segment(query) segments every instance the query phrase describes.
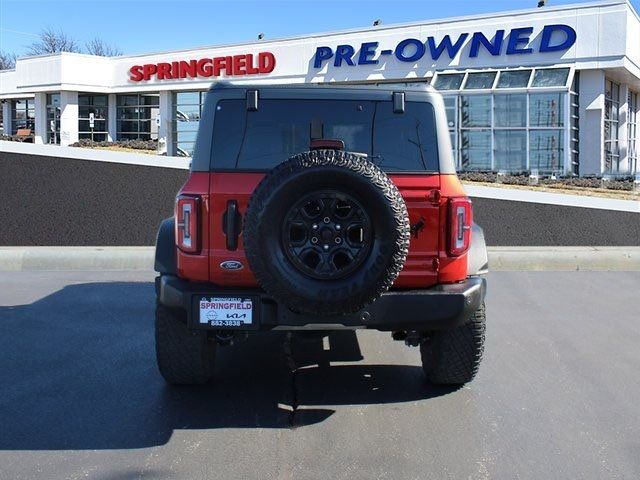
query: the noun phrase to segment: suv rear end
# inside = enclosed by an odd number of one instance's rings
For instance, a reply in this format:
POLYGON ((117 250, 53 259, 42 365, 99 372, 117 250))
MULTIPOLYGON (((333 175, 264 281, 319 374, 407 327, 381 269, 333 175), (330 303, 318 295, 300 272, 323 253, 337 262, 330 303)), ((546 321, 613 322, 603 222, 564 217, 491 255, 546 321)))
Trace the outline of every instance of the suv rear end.
POLYGON ((198 383, 210 380, 212 350, 239 332, 256 332, 275 329, 328 330, 338 328, 370 328, 393 332, 393 337, 421 347, 426 374, 436 383, 463 383, 473 378, 479 362, 484 335, 484 306, 486 251, 481 229, 473 224, 471 204, 455 174, 443 102, 439 95, 427 87, 413 88, 390 86, 236 86, 217 84, 207 95, 188 181, 177 196, 175 218, 166 220, 159 231, 156 260, 159 322, 156 336, 159 368, 170 383, 198 383), (451 341, 462 342, 460 332, 471 329, 470 358, 452 374, 451 341), (191 364, 173 350, 183 334, 185 349, 199 352, 191 364), (177 362, 187 366, 176 374, 177 362))

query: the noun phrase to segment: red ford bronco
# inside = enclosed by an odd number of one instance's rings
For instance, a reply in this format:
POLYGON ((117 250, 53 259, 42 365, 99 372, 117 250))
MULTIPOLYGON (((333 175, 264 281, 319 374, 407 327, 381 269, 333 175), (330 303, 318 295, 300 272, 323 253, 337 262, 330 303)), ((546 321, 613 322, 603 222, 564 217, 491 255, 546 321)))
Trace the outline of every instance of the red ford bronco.
POLYGON ((237 86, 221 83, 210 88, 203 109, 189 178, 176 198, 174 217, 161 223, 156 244, 156 350, 160 373, 171 384, 197 384, 211 380, 216 348, 238 335, 279 329, 313 331, 366 328, 392 332, 392 338, 420 348, 425 375, 434 384, 464 384, 476 375, 483 351, 487 257, 483 231, 472 222, 472 207, 455 172, 443 100, 430 86, 369 86, 273 85, 237 86))

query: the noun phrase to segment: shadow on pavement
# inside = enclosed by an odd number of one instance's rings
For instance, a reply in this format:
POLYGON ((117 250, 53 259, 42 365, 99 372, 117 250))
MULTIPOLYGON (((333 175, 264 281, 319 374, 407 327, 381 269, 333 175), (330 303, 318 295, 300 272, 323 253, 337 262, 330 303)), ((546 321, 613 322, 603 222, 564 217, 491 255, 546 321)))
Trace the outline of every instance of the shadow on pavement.
POLYGON ((408 402, 447 394, 453 390, 427 386, 419 367, 411 366, 358 364, 362 358, 355 332, 336 332, 329 337, 330 349, 325 349, 322 338, 293 338, 288 351, 286 334, 276 333, 249 337, 233 346, 218 349, 214 384, 198 387, 170 387, 165 385, 156 368, 154 355, 153 322, 154 293, 152 283, 114 282, 71 285, 29 305, 0 308, 0 450, 118 449, 141 448, 165 444, 176 429, 253 428, 291 428, 321 422, 333 414, 334 405, 408 402), (330 362, 354 362, 333 367, 330 362))

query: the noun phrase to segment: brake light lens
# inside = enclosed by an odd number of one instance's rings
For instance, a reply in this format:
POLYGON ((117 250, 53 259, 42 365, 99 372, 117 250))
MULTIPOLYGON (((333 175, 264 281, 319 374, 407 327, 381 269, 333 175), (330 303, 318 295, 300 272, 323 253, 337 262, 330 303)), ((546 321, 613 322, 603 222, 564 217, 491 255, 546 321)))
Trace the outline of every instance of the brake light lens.
POLYGON ((472 205, 470 200, 465 197, 460 198, 453 198, 449 200, 449 237, 448 254, 451 256, 459 256, 465 253, 470 248, 472 217, 472 205))
POLYGON ((175 215, 176 219, 175 226, 175 235, 177 247, 181 250, 187 253, 195 253, 199 251, 199 232, 198 232, 200 208, 200 198, 193 196, 179 195, 176 199, 175 215))

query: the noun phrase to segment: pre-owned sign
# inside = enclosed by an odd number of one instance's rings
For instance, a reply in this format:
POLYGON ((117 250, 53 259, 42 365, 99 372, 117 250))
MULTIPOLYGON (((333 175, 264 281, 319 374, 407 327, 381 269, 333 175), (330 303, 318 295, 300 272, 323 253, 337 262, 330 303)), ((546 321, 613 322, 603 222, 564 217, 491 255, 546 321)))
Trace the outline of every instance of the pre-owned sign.
POLYGON ((275 56, 270 52, 259 52, 256 57, 252 54, 246 54, 208 58, 196 60, 165 62, 155 64, 133 65, 129 71, 129 79, 134 82, 148 81, 154 78, 158 80, 180 79, 202 77, 218 77, 224 75, 225 77, 251 75, 268 74, 274 70, 276 63, 275 56))
MULTIPOLYGON (((349 66, 378 64, 383 57, 394 56, 398 61, 414 63, 423 58, 428 53, 433 60, 437 60, 445 53, 451 59, 455 58, 461 51, 466 43, 469 42, 468 56, 472 58, 478 56, 482 50, 493 56, 523 54, 531 54, 535 52, 530 40, 534 30, 533 27, 522 27, 512 29, 508 33, 504 30, 497 30, 490 39, 483 32, 467 33, 462 33, 454 40, 447 34, 439 41, 430 35, 425 41, 414 38, 408 38, 399 42, 394 49, 383 49, 378 53, 378 42, 364 42, 357 49, 353 46, 348 44, 339 45, 334 49, 328 46, 317 47, 314 59, 314 68, 321 68, 325 62, 333 58, 333 65, 338 68, 344 64, 349 66)), ((576 32, 571 26, 560 24, 545 26, 541 33, 539 43, 535 41, 537 52, 555 52, 564 51, 573 46, 576 40, 576 32)))

